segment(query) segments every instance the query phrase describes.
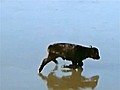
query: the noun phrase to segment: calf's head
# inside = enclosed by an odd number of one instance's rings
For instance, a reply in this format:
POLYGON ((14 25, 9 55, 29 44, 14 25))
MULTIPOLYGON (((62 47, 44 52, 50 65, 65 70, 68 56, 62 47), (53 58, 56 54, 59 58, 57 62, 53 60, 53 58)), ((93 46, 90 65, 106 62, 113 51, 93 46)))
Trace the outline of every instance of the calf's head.
POLYGON ((97 59, 97 60, 100 59, 99 52, 100 51, 96 48, 91 46, 90 51, 90 58, 97 59))

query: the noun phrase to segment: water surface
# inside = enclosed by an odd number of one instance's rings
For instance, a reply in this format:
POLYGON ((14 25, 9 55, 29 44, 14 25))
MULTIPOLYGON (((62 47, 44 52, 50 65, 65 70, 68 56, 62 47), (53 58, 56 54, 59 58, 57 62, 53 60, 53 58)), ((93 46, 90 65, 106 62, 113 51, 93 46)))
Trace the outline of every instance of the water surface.
POLYGON ((1 36, 0 43, 1 41, 0 52, 1 57, 0 60, 0 89, 3 90, 93 90, 91 89, 100 90, 120 90, 120 59, 119 55, 120 51, 120 25, 119 27, 120 21, 120 1, 116 0, 56 0, 58 1, 52 0, 1 0, 1 7, 2 13, 0 14, 1 20, 1 36), (80 68, 76 71, 62 68, 60 67, 65 64, 69 64, 70 62, 63 61, 61 58, 58 58, 59 63, 58 68, 54 70, 56 65, 52 62, 47 65, 42 72, 42 74, 38 75, 37 72, 39 65, 46 56, 47 58, 47 49, 46 51, 48 45, 55 42, 66 42, 80 44, 87 46, 91 45, 95 46, 99 48, 100 52, 101 59, 98 61, 94 61, 91 59, 87 59, 84 62, 83 72, 80 68))

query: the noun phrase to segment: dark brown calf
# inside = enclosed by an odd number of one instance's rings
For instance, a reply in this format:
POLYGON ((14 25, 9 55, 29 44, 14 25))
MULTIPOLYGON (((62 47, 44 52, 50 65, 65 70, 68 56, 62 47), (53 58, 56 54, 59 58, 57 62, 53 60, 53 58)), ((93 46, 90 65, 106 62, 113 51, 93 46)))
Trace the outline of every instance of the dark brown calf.
POLYGON ((73 66, 78 66, 82 67, 83 66, 83 62, 82 61, 87 58, 100 59, 99 52, 97 48, 90 46, 92 47, 86 47, 79 45, 72 44, 66 43, 55 43, 57 44, 50 45, 48 48, 48 53, 49 53, 47 58, 44 59, 39 69, 39 73, 40 73, 45 65, 51 61, 55 62, 57 65, 58 63, 56 59, 56 58, 60 57, 64 60, 66 60, 71 61, 73 66))

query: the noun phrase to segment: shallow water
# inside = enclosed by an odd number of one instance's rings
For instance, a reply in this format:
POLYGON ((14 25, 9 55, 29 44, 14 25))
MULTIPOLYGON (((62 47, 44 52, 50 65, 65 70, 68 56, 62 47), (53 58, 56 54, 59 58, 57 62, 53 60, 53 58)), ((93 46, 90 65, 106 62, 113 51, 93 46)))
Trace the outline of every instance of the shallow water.
POLYGON ((1 32, 1 36, 0 43, 1 41, 0 52, 1 57, 0 60, 0 90, 93 90, 91 89, 98 90, 120 90, 120 55, 119 57, 120 49, 120 28, 119 24, 120 18, 120 6, 119 8, 120 1, 116 0, 73 0, 75 1, 69 0, 33 0, 1 0, 1 7, 2 13, 0 14, 1 20, 1 32), (48 45, 55 42, 67 42, 85 45, 86 46, 92 45, 99 48, 100 52, 101 59, 98 61, 94 61, 91 59, 85 59, 84 64, 83 70, 80 69, 76 70, 71 70, 60 67, 63 65, 71 63, 69 61, 64 61, 60 58, 57 59, 59 63, 58 66, 51 62, 43 69, 42 74, 37 75, 37 72, 39 65, 42 61, 47 55, 47 51, 46 49, 48 45))

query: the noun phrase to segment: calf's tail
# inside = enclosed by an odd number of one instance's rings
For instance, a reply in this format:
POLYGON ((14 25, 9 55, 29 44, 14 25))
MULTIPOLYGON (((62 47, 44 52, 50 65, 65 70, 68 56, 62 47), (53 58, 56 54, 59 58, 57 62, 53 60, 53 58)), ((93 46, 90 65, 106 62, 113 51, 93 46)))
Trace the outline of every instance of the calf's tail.
POLYGON ((48 47, 48 51, 49 53, 53 45, 49 45, 48 47))
POLYGON ((39 69, 39 73, 40 73, 46 64, 50 62, 50 61, 46 59, 48 58, 45 58, 42 63, 39 69))

